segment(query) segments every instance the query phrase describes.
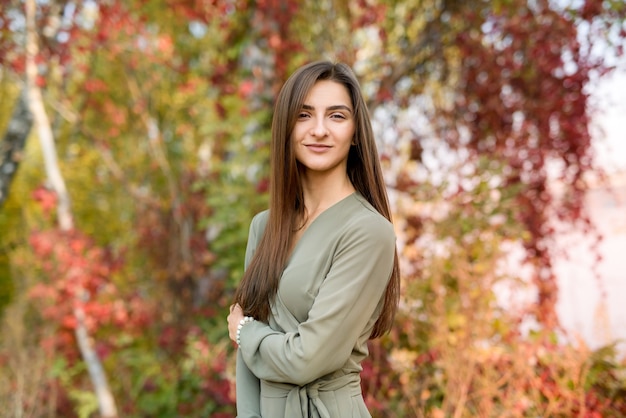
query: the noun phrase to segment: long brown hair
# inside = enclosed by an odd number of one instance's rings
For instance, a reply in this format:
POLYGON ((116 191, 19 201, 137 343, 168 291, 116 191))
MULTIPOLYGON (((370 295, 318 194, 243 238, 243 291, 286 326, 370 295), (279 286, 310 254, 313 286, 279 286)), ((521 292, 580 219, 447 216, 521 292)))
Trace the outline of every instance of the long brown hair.
MULTIPOLYGON (((291 135, 299 112, 308 93, 315 83, 322 80, 334 81, 343 85, 348 91, 353 104, 355 125, 354 143, 348 155, 347 173, 354 187, 381 215, 391 221, 391 213, 368 110, 355 75, 347 64, 318 61, 302 66, 292 74, 283 86, 276 100, 272 124, 270 200, 267 225, 250 263, 235 294, 235 301, 241 305, 245 314, 266 322, 270 312, 270 306, 276 295, 281 275, 287 261, 292 243, 293 233, 305 212, 302 183, 291 139, 291 135)), ((382 312, 375 324, 370 338, 376 338, 390 330, 398 306, 400 283, 397 250, 392 273, 386 289, 382 312)))

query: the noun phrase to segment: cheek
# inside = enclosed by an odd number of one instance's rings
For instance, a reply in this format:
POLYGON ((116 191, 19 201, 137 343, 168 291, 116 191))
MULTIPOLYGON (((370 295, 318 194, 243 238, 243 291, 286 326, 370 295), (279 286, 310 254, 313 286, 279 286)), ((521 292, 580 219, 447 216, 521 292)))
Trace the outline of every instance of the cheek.
POLYGON ((354 142, 355 138, 356 131, 354 127, 350 127, 346 133, 346 137, 349 138, 350 143, 354 142))
POLYGON ((290 138, 291 142, 294 143, 298 141, 298 137, 299 139, 302 135, 302 127, 298 125, 296 125, 293 129, 291 133, 290 138))

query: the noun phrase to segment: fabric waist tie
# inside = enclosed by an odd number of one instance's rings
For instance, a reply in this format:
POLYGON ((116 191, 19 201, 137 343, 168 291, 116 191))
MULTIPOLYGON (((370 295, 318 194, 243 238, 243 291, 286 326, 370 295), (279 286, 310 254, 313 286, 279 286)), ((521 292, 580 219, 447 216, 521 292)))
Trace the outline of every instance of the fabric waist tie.
POLYGON ((330 392, 345 388, 352 397, 361 394, 360 375, 352 373, 327 380, 318 380, 303 386, 297 386, 289 384, 272 382, 261 380, 261 392, 272 397, 287 397, 286 405, 285 417, 294 418, 332 418, 326 406, 319 397, 319 392, 330 392))

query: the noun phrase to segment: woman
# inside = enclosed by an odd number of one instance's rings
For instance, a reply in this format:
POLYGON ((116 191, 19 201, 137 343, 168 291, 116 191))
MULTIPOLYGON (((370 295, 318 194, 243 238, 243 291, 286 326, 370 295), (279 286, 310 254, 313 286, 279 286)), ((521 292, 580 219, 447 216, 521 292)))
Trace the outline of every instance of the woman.
POLYGON ((323 61, 302 66, 288 79, 277 97, 272 125, 270 207, 252 219, 245 260, 246 270, 236 294, 228 320, 230 338, 238 344, 236 379, 238 417, 370 417, 361 394, 360 380, 361 362, 368 355, 367 340, 382 335, 391 328, 399 297, 399 274, 393 227, 381 169, 367 109, 356 77, 347 65, 323 61))

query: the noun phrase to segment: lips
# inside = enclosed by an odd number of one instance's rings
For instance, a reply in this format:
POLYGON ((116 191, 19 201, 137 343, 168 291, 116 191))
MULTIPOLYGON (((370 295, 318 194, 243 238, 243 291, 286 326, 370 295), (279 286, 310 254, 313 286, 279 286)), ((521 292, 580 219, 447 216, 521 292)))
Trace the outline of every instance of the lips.
POLYGON ((317 144, 309 144, 304 146, 306 147, 306 148, 314 152, 323 152, 329 150, 331 147, 327 145, 317 144))

